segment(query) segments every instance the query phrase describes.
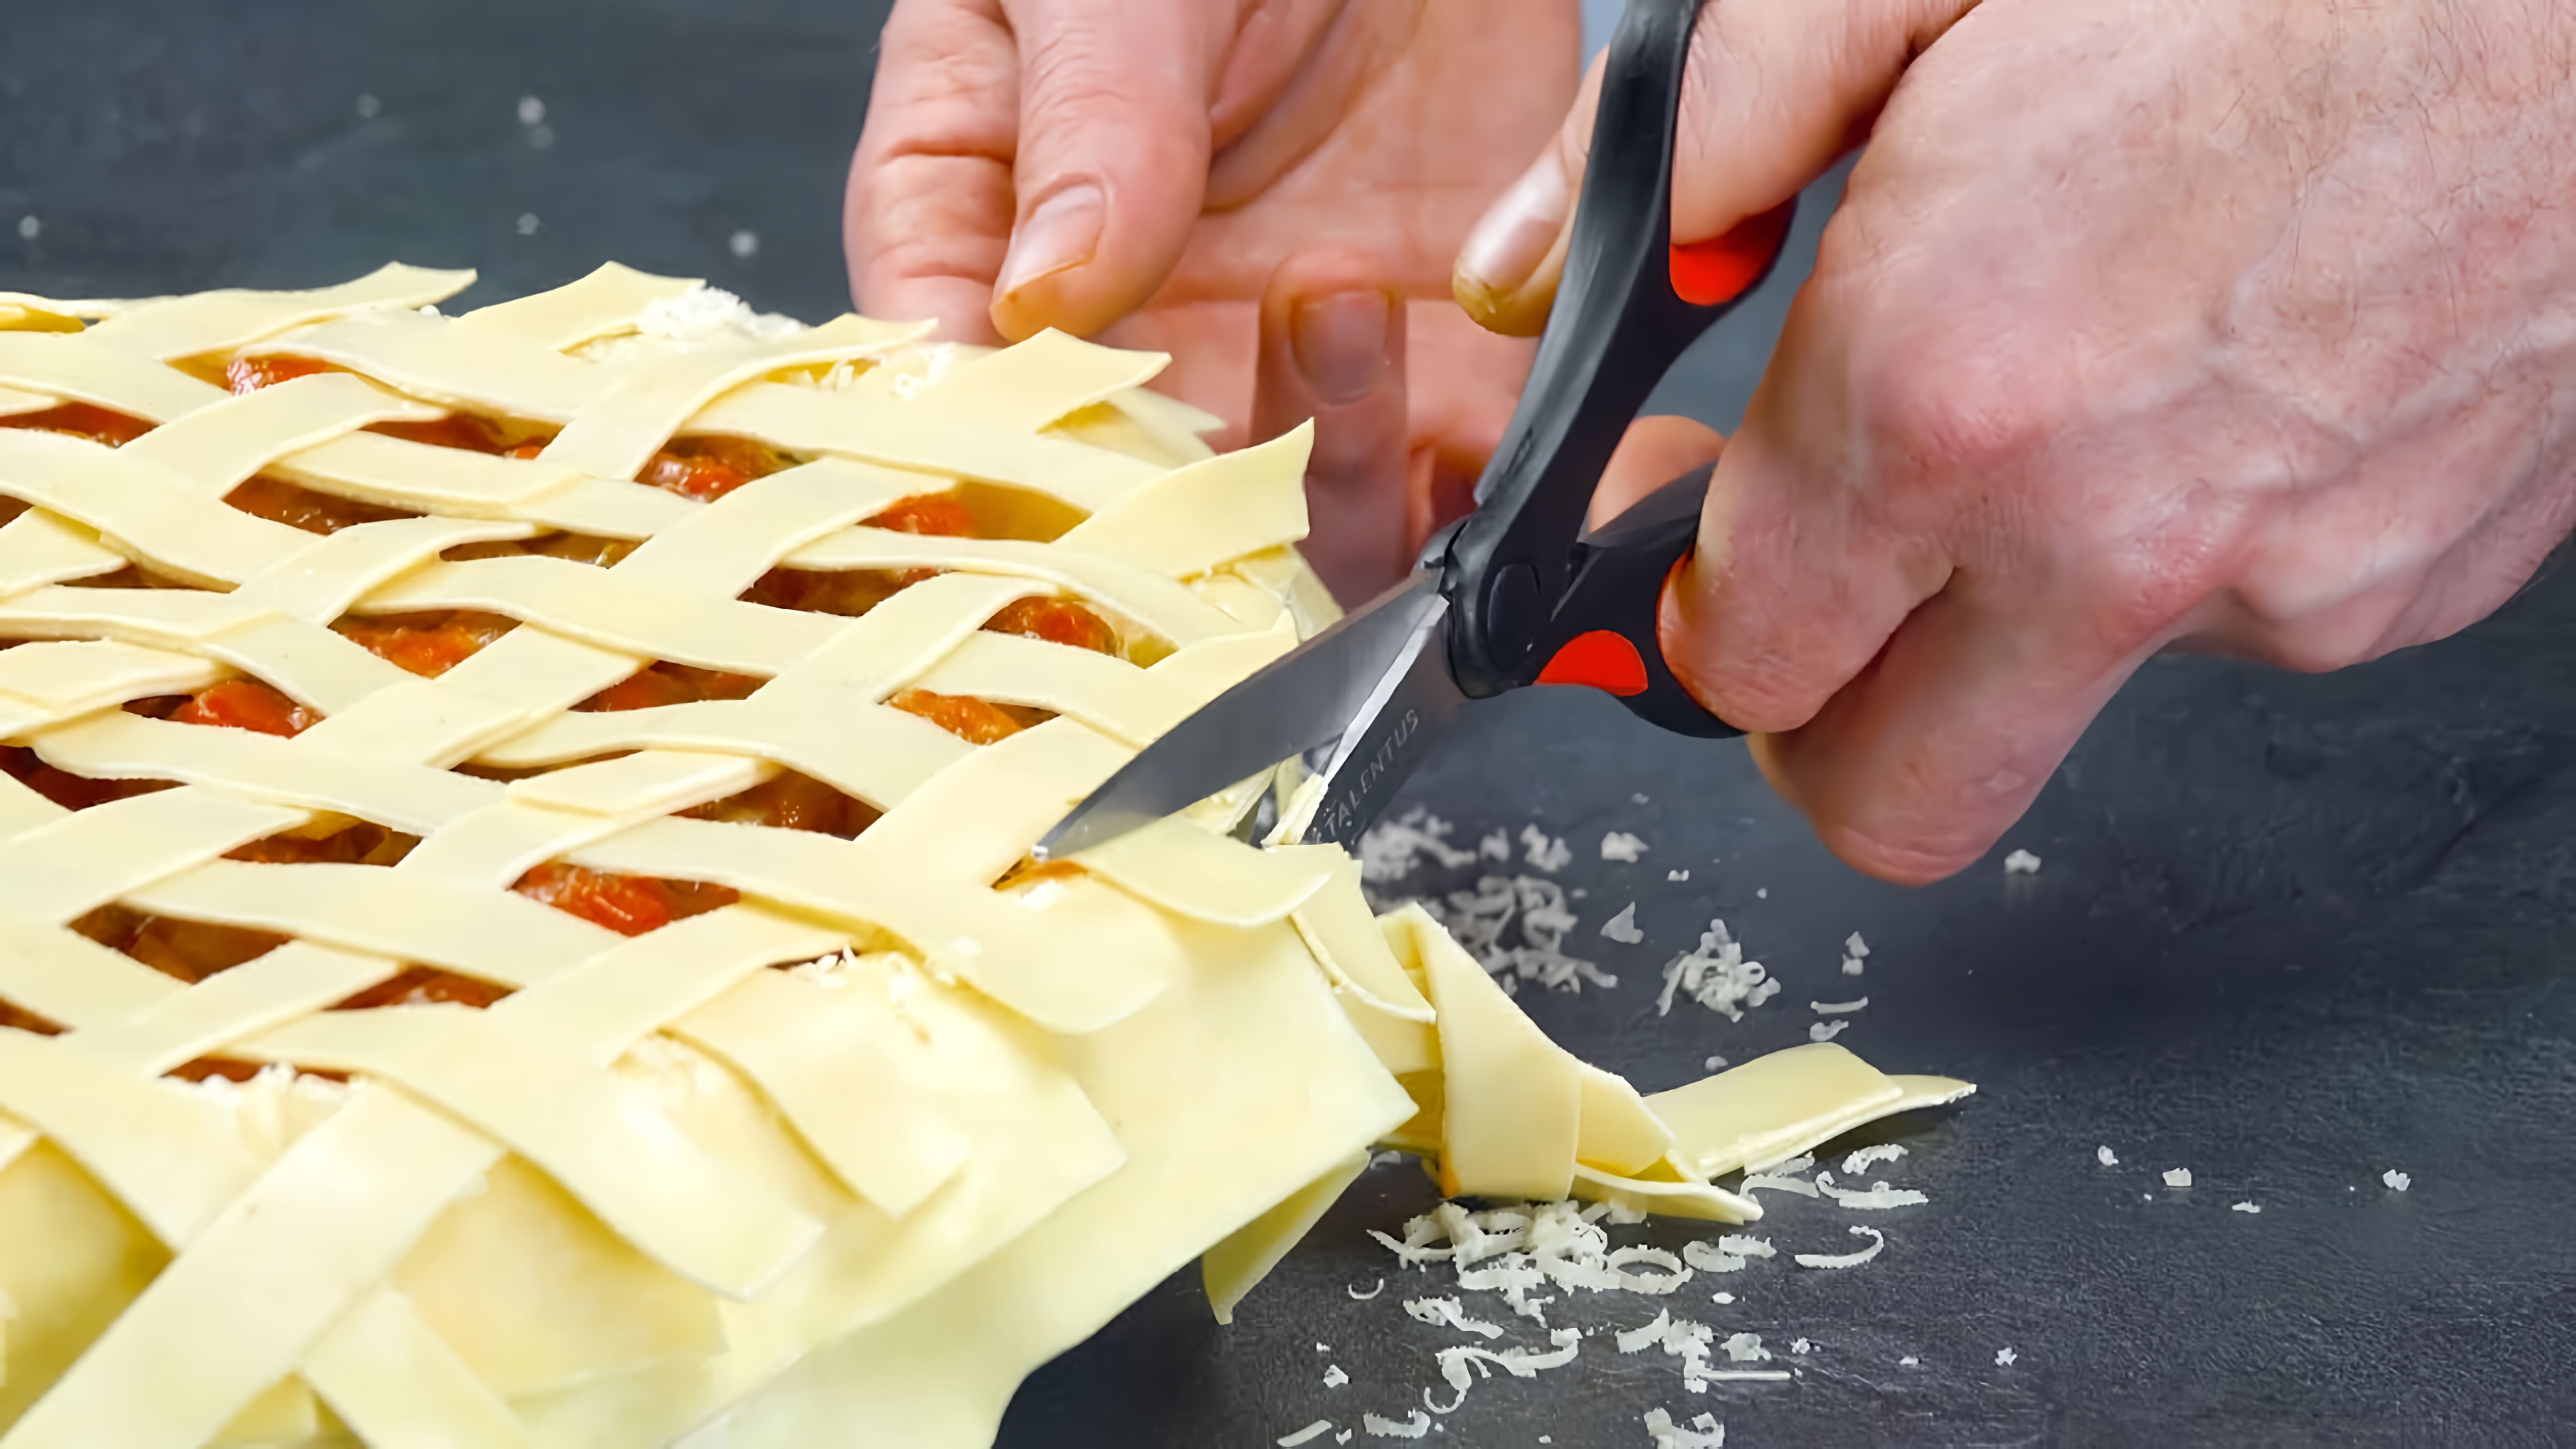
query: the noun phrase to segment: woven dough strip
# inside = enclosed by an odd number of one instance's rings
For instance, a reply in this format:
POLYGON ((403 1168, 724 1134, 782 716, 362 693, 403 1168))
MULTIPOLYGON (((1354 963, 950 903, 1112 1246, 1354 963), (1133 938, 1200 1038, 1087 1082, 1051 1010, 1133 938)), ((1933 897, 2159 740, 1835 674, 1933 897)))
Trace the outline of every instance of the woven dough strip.
POLYGON ((1821 1055, 1652 1100, 1561 1054, 1419 910, 1375 919, 1338 850, 1244 846, 1225 833, 1258 792, 1242 789, 1062 868, 1030 869, 1036 836, 1155 735, 1325 622, 1330 606, 1299 562, 1305 434, 1212 456, 1187 409, 1140 391, 1162 362, 1050 334, 992 353, 922 343, 923 329, 846 317, 813 329, 752 315, 693 282, 609 267, 554 292, 440 317, 471 275, 393 266, 339 287, 116 302, 0 297, 0 1090, 0 1449, 286 1444, 666 1445, 720 1423, 730 1445, 986 1444, 1017 1381, 1202 1252, 1214 1305, 1227 1314, 1379 1142, 1423 1152, 1454 1192, 1587 1196, 1738 1221, 1757 1209, 1707 1179, 1762 1152, 1950 1089, 1821 1055), (706 906, 662 920, 627 920, 533 882, 644 883, 706 906), (382 641, 429 620, 487 620, 461 656, 420 667, 382 641), (727 812, 788 788, 840 803, 840 830, 727 812), (748 449, 778 463, 694 492, 668 472, 748 449), (904 523, 928 499, 972 528, 904 523), (1036 608, 1095 634, 1016 624, 1036 608))

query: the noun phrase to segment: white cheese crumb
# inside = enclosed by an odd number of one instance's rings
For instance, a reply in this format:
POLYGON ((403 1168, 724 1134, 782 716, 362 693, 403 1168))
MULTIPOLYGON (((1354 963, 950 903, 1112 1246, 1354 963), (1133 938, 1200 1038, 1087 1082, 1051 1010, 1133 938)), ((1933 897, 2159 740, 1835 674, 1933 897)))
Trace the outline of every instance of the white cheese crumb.
POLYGON ((1418 1321, 1435 1326, 1446 1326, 1488 1339, 1500 1338, 1504 1332, 1500 1326, 1466 1316, 1461 1301, 1455 1297, 1406 1300, 1402 1305, 1406 1313, 1418 1321))
POLYGON ((1722 919, 1713 918, 1694 951, 1677 956, 1664 967, 1664 988, 1657 1001, 1658 1015, 1668 1015, 1677 992, 1734 1021, 1742 1021, 1743 1010, 1761 1005, 1781 989, 1760 962, 1745 961, 1741 945, 1732 939, 1722 919))
POLYGON ((381 99, 370 93, 364 93, 356 98, 355 109, 357 116, 362 120, 371 120, 381 113, 381 99))
POLYGON ((1381 1294, 1385 1285, 1385 1280, 1381 1276, 1367 1293, 1363 1293, 1346 1285, 1346 1294, 1354 1301, 1370 1301, 1381 1294))
POLYGON ((1328 1345, 1318 1340, 1315 1345, 1316 1351, 1320 1353, 1328 1353, 1331 1351, 1328 1345))
POLYGON ((2026 850, 2016 849, 2008 854, 2003 864, 2006 875, 2021 874, 2034 874, 2040 869, 2042 862, 2041 857, 2026 850))
POLYGON ((1735 1300, 1735 1296, 1730 1292, 1720 1291, 1713 1294, 1713 1301, 1722 1305, 1731 1305, 1735 1300))
POLYGON ((2105 1167, 2119 1166, 2119 1160, 2113 1150, 2107 1145, 2099 1145, 2096 1150, 2096 1157, 2099 1164, 2105 1167))
POLYGON ((2383 1184, 2391 1190, 2402 1193, 2408 1190, 2411 1184, 2411 1175, 2391 1168, 2382 1175, 2383 1184))
POLYGON ((1570 848, 1562 838, 1552 838, 1535 826, 1524 826, 1521 836, 1526 862, 1533 867, 1553 873, 1571 862, 1572 856, 1570 848))
POLYGON ((2260 1205, 2251 1201, 2242 1201, 2231 1205, 2231 1211, 2253 1214, 2259 1214, 2262 1210, 2260 1205))
POLYGON ((1731 1362, 1751 1362, 1767 1360, 1772 1356, 1762 1345, 1761 1337, 1756 1333, 1740 1332, 1729 1337, 1721 1346, 1731 1362))
POLYGON ((2013 1348, 2007 1346, 1998 1350, 1994 1362, 2000 1367, 2008 1367, 2014 1363, 2018 1356, 2013 1348))
POLYGON ((2165 1171, 2162 1175, 2162 1179, 2169 1188, 2189 1188, 2192 1184, 2192 1174, 2188 1168, 2176 1168, 2165 1171))
POLYGON ((1841 963, 1842 974, 1849 976, 1861 976, 1865 970, 1863 961, 1855 957, 1846 957, 1841 963))
POLYGON ((1757 899, 1767 899, 1767 887, 1761 887, 1756 890, 1757 899))
POLYGON ((1418 1439, 1426 1437, 1430 1430, 1432 1419, 1424 1410, 1416 1409, 1410 1412, 1408 1420, 1400 1423, 1373 1413, 1364 1414, 1363 1426, 1372 1437, 1418 1439))
POLYGON ((1315 1440, 1332 1431, 1334 1426, 1330 1420, 1318 1420, 1303 1428, 1281 1437, 1274 1442, 1284 1449, 1292 1449, 1315 1440))
POLYGON ((1830 1041, 1851 1024, 1843 1019, 1812 1024, 1809 1029, 1809 1041, 1821 1043, 1830 1041))
POLYGON ((1845 1173, 1857 1173, 1877 1163, 1896 1160, 1907 1155, 1907 1150, 1903 1145, 1889 1143, 1860 1148, 1849 1153, 1844 1157, 1841 1167, 1845 1173))
POLYGON ((1714 1072, 1724 1069, 1727 1065, 1727 1059, 1722 1056, 1711 1056, 1704 1059, 1703 1066, 1704 1071, 1714 1072))
POLYGON ((1914 1356, 1909 1355, 1900 1358, 1899 1365, 1905 1367, 1911 1367, 1918 1366, 1919 1360, 1914 1356))
POLYGON ((1883 1181, 1875 1183, 1867 1190, 1856 1190, 1839 1187, 1830 1173, 1818 1172, 1814 1184, 1822 1194, 1835 1200, 1844 1208, 1858 1210, 1880 1210, 1921 1204, 1928 1201, 1927 1196, 1918 1190, 1893 1188, 1883 1181))
POLYGON ((1338 1432, 1335 1436, 1335 1444, 1346 1444, 1352 1441, 1354 1431, 1346 1429, 1338 1432))
POLYGON ((1507 830, 1497 828, 1480 839, 1479 851, 1484 857, 1499 861, 1508 861, 1511 857, 1510 837, 1507 830))
POLYGON ((1635 924, 1636 903, 1631 902, 1602 925, 1599 934, 1611 940, 1624 944, 1636 944, 1643 941, 1644 933, 1635 924))
POLYGON ((1625 832, 1614 831, 1605 834, 1600 846, 1601 858, 1605 860, 1632 863, 1636 862, 1647 849, 1646 843, 1638 836, 1625 832))
POLYGON ((1666 877, 1669 882, 1687 882, 1690 877, 1690 871, 1686 869, 1669 869, 1666 877))
POLYGON ((536 214, 529 212, 521 214, 516 220, 516 233, 521 236, 533 236, 539 230, 541 223, 536 214))
POLYGON ((1847 938, 1844 944, 1845 953, 1852 958, 1865 958, 1871 953, 1860 932, 1854 931, 1847 938))
MULTIPOLYGON (((1356 850, 1365 882, 1380 884, 1394 883, 1415 870, 1420 855, 1428 854, 1448 869, 1473 863, 1477 854, 1449 845, 1447 838, 1452 828, 1449 823, 1416 806, 1394 820, 1380 822, 1363 835, 1356 850)), ((1488 837, 1485 848, 1498 859, 1508 859, 1508 846, 1498 853, 1493 852, 1495 837, 1488 837)))
POLYGON ((757 253, 760 245, 760 239, 756 232, 746 229, 738 229, 732 233, 728 240, 728 248, 736 259, 748 259, 757 253))
POLYGON ((1560 884, 1537 876, 1481 876, 1475 888, 1420 902, 1509 992, 1521 981, 1534 981, 1549 989, 1578 992, 1586 981, 1607 990, 1616 986, 1619 977, 1565 951, 1565 942, 1580 922, 1567 906, 1568 894, 1560 884), (1516 931, 1521 945, 1503 945, 1507 932, 1516 931))
POLYGON ((1651 1449, 1724 1449, 1725 1429, 1711 1414, 1702 1413, 1692 1419, 1688 1427, 1677 1426, 1666 1410, 1660 1407, 1649 1410, 1643 1417, 1643 1424, 1650 1436, 1651 1449))
POLYGON ((517 103, 517 117, 522 126, 534 126, 543 122, 547 114, 546 104, 535 95, 525 95, 517 103))
POLYGON ((1837 1015, 1854 1013, 1867 1008, 1869 998, 1864 996, 1847 1002, 1829 1002, 1810 1001, 1810 1011, 1820 1015, 1837 1015))
POLYGON ((1808 1355, 1812 1350, 1812 1345, 1809 1339, 1802 1337, 1793 1340, 1790 1351, 1795 1355, 1808 1355))
POLYGON ((1803 1267, 1819 1269, 1844 1269, 1866 1263, 1879 1255, 1884 1246, 1884 1235, 1877 1230, 1853 1224, 1848 1230, 1852 1235, 1869 1237, 1872 1241, 1869 1247, 1854 1253, 1841 1255, 1809 1254, 1793 1254, 1793 1261, 1803 1267))
POLYGON ((1745 1194, 1766 1190, 1784 1191, 1811 1198, 1820 1196, 1816 1186, 1797 1178, 1749 1172, 1739 1183, 1738 1191, 1745 1194))
POLYGON ((1345 1371, 1337 1365, 1328 1365, 1322 1380, 1324 1386, 1329 1389, 1345 1386, 1350 1382, 1349 1377, 1345 1371))
POLYGON ((1633 804, 1644 805, 1650 803, 1649 797, 1641 792, 1632 792, 1631 800, 1633 804))

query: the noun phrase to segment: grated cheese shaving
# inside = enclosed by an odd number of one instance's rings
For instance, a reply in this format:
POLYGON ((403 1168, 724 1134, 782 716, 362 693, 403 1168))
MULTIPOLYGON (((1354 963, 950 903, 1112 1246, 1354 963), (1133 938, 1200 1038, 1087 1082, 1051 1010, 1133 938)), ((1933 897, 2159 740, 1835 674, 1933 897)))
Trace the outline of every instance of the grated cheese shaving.
POLYGON ((1644 933, 1635 924, 1636 903, 1632 902, 1617 913, 1600 928, 1600 935, 1623 944, 1636 944, 1644 941, 1644 933))
POLYGON ((1687 882, 1690 878, 1690 871, 1685 868, 1667 870, 1667 882, 1687 882))
POLYGON ((1318 1420, 1301 1429, 1280 1437, 1274 1442, 1283 1449, 1291 1449, 1311 1442, 1331 1432, 1334 1426, 1331 1420, 1318 1420))
POLYGON ((1392 820, 1380 822, 1362 836, 1357 849, 1364 882, 1388 883, 1400 880, 1415 871, 1420 856, 1428 854, 1448 869, 1462 867, 1476 860, 1475 852, 1460 849, 1447 842, 1453 826, 1418 806, 1392 820))
POLYGON ((1601 842, 1600 851, 1602 860, 1635 863, 1647 849, 1646 842, 1636 835, 1625 832, 1614 831, 1606 834, 1601 842))
POLYGON ((1651 1449, 1724 1449, 1725 1428, 1711 1414, 1703 1413, 1694 1417, 1687 1428, 1676 1425, 1666 1410, 1659 1407, 1648 1411, 1642 1419, 1651 1439, 1651 1449))
POLYGON ((1490 1377, 1488 1365, 1499 1366, 1515 1378, 1532 1378, 1541 1370, 1560 1367, 1573 1361, 1579 1351, 1580 1331, 1563 1327, 1550 1332, 1551 1350, 1520 1347, 1495 1351, 1468 1344, 1442 1350, 1437 1356, 1443 1377, 1455 1392, 1445 1407, 1433 1400, 1429 1388, 1424 1390, 1424 1404, 1435 1414, 1449 1414, 1461 1406, 1474 1380, 1469 1377, 1470 1364, 1478 1377, 1490 1377))
POLYGON ((1571 862, 1572 851, 1564 839, 1551 837, 1534 825, 1523 827, 1521 840, 1524 847, 1526 863, 1542 871, 1555 872, 1571 862))
POLYGON ((1810 1010, 1820 1015, 1838 1015, 1854 1013, 1866 1008, 1870 999, 1864 996, 1851 1001, 1833 1003, 1810 1001, 1810 1010))
POLYGON ((1741 945, 1732 939, 1722 919, 1712 919, 1696 950, 1676 957, 1664 967, 1664 986, 1657 1005, 1658 1015, 1668 1015, 1678 993, 1734 1021, 1741 1021, 1744 1010, 1756 1007, 1776 995, 1780 988, 1761 963, 1745 961, 1741 945))
POLYGON ((2004 870, 2007 875, 2021 874, 2025 875, 2034 874, 2039 870, 2042 863, 2041 857, 2026 850, 2016 849, 2008 854, 2003 862, 2004 870))
POLYGON ((2403 1193, 2408 1190, 2411 1184, 2411 1175, 2394 1169, 2390 1169, 2382 1174, 2383 1184, 2392 1191, 2403 1193))
POLYGON ((1763 1347, 1760 1335, 1748 1332, 1740 1332, 1731 1336, 1722 1346, 1730 1361, 1739 1363, 1769 1360, 1773 1356, 1763 1347))
POLYGON ((2099 1145, 2096 1150, 2097 1161, 2104 1167, 2110 1167, 2119 1165, 2119 1160, 2113 1150, 2107 1145, 2099 1145))
POLYGON ((2188 1168, 2176 1168, 2165 1171, 2162 1175, 2163 1182, 2170 1188, 2189 1188, 2193 1181, 2192 1174, 2188 1168))
POLYGON ((1850 1025, 1849 1021, 1840 1019, 1816 1023, 1810 1026, 1808 1034, 1811 1041, 1820 1043, 1830 1041, 1850 1025))
POLYGON ((1738 1191, 1747 1194, 1759 1191, 1784 1191, 1811 1198, 1819 1197, 1819 1191, 1814 1184, 1792 1177, 1768 1174, 1748 1174, 1739 1185, 1738 1191))
POLYGON ((1907 1155, 1907 1150, 1902 1144, 1880 1144, 1854 1150, 1845 1156, 1842 1163, 1842 1170, 1847 1173, 1857 1173, 1877 1163, 1896 1160, 1907 1155))
POLYGON ((2000 1349, 1995 1356, 1995 1363, 2000 1367, 2008 1367, 2016 1361, 2018 1356, 2013 1348, 2007 1346, 2000 1349))
POLYGON ((1411 1439, 1420 1439, 1428 1436, 1432 1423, 1431 1416, 1421 1409, 1411 1410, 1406 1421, 1400 1423, 1373 1413, 1363 1414, 1363 1427, 1372 1437, 1411 1439))
POLYGON ((1853 1225, 1848 1230, 1852 1235, 1869 1237, 1872 1241, 1868 1248, 1850 1254, 1836 1255, 1814 1254, 1795 1254, 1792 1259, 1799 1266, 1818 1269, 1844 1269, 1860 1265, 1874 1259, 1883 1250, 1885 1239, 1883 1233, 1868 1227, 1853 1225))
POLYGON ((1618 977, 1564 951, 1564 941, 1580 922, 1566 907, 1566 891, 1558 883, 1530 876, 1484 876, 1473 891, 1451 892, 1444 901, 1424 900, 1422 905, 1508 990, 1516 990, 1520 981, 1533 981, 1550 989, 1579 992, 1584 981, 1609 990, 1617 985, 1618 977), (1505 932, 1516 926, 1521 945, 1503 945, 1505 932))
POLYGON ((2242 1201, 2231 1205, 2231 1211, 2249 1214, 2259 1214, 2262 1210, 2260 1205, 2251 1201, 2242 1201))
POLYGON ((1489 1339, 1501 1338, 1504 1330, 1498 1325, 1467 1317, 1459 1299, 1447 1298, 1406 1300, 1402 1306, 1409 1316, 1425 1324, 1448 1327, 1489 1339))
POLYGON ((1929 1201, 1926 1195, 1917 1190, 1892 1188, 1883 1181, 1875 1183, 1868 1190, 1855 1190, 1838 1187, 1830 1173, 1820 1172, 1815 1177, 1815 1188, 1849 1210, 1880 1210, 1921 1204, 1929 1201))
POLYGON ((1385 1279, 1381 1276, 1367 1293, 1362 1293, 1354 1288, 1346 1286, 1346 1294, 1354 1301, 1370 1301, 1381 1294, 1385 1286, 1385 1279))

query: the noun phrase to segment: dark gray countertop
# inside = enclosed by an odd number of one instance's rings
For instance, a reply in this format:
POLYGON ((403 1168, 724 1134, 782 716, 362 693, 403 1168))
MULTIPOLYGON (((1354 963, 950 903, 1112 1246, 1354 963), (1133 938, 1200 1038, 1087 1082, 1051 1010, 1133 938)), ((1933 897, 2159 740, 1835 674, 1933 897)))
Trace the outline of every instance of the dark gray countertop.
MULTIPOLYGON (((1580 948, 1624 979, 1616 990, 1529 999, 1558 1040, 1656 1090, 1805 1036, 1807 999, 1872 998, 1842 1040, 1886 1069, 1967 1075, 1984 1089, 1965 1105, 1868 1129, 1912 1154, 1871 1174, 1927 1191, 1930 1204, 1864 1218, 1778 1196, 1765 1230, 1786 1250, 1845 1251, 1850 1219, 1887 1231, 1882 1258, 1845 1274, 1757 1264, 1720 1308, 1697 1279, 1668 1305, 1731 1332, 1813 1341, 1794 1381, 1683 1394, 1670 1358, 1620 1355, 1596 1338, 1567 1370, 1480 1385, 1431 1443, 1644 1447, 1643 1411, 1716 1412, 1736 1443, 2553 1443, 2576 1438, 2576 996, 2561 960, 2576 899, 2576 577, 2558 576, 2460 640, 2324 679, 2195 660, 2156 663, 2117 701, 2007 843, 2045 857, 2037 877, 2007 881, 1995 859, 1923 892, 1876 885, 1832 863, 1754 777, 1739 750, 1658 737, 1597 701, 1542 692, 1489 707, 1411 791, 1467 837, 1534 821, 1574 842, 1580 948), (1739 1027, 1687 1004, 1656 1017, 1657 968, 1719 914, 1787 986, 1739 1027), (1627 948, 1592 933, 1630 898, 1648 940, 1627 948), (1839 975, 1836 944, 1857 928, 1875 948, 1862 982, 1839 975), (1650 842, 1638 866, 1595 858, 1610 828, 1650 842)), ((370 3, 17 0, 0 11, 0 289, 109 294, 334 281, 391 258, 482 269, 481 298, 564 282, 604 258, 707 277, 765 307, 817 317, 846 306, 837 243, 840 180, 862 111, 877 4, 802 0, 370 3), (523 96, 544 102, 544 138, 517 113, 523 96)), ((1389 1260, 1368 1238, 1432 1201, 1417 1172, 1388 1165, 1369 1176, 1224 1331, 1209 1322, 1192 1277, 1173 1281, 1028 1386, 1003 1436, 1007 1445, 1264 1444, 1315 1419, 1404 1413, 1455 1336, 1407 1320, 1395 1298, 1432 1290, 1420 1275, 1353 1303, 1389 1260), (1322 1388, 1328 1358, 1354 1382, 1322 1388)), ((1784 293, 1699 359, 1702 412, 1731 417, 1784 293)), ((1634 1327, 1660 1304, 1601 1297, 1559 1321, 1634 1327)), ((1670 1246, 1700 1234, 1661 1224, 1620 1234, 1670 1246)), ((1464 885, 1473 868, 1421 877, 1423 889, 1464 885)))

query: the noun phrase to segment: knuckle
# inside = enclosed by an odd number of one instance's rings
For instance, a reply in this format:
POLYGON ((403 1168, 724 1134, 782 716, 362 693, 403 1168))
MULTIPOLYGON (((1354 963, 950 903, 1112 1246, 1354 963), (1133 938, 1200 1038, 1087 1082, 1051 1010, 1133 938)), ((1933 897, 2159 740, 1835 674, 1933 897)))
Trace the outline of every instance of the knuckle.
POLYGON ((1902 471, 1945 480, 1963 476, 1996 480, 2018 472, 2074 418, 2077 407, 2061 342, 2009 315, 2009 303, 1989 306, 1946 304, 1907 337, 1874 347, 1859 365, 1855 391, 1863 426, 1891 450, 1902 471))

